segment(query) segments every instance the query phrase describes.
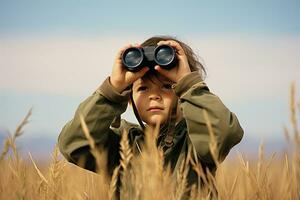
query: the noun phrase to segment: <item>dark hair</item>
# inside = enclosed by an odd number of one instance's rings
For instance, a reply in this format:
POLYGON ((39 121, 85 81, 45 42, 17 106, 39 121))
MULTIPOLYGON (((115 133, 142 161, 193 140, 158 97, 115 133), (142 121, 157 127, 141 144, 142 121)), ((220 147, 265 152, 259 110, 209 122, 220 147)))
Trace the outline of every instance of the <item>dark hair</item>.
POLYGON ((145 46, 156 45, 160 41, 173 40, 179 43, 180 45, 183 49, 187 57, 188 61, 191 71, 198 71, 201 75, 203 79, 206 75, 206 71, 204 67, 196 55, 193 51, 188 45, 172 36, 155 36, 148 39, 141 44, 141 46, 145 46))

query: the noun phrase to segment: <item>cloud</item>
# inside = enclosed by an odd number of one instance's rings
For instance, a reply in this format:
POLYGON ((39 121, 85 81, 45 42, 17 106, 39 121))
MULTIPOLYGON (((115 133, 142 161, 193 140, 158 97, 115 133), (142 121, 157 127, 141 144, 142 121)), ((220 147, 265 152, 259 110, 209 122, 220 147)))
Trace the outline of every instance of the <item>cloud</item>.
MULTIPOLYGON (((30 39, 0 39, 0 89, 14 91, 24 91, 71 95, 72 94, 83 94, 90 93, 97 88, 105 78, 110 74, 116 52, 123 46, 134 41, 140 42, 143 38, 135 36, 106 37, 95 38, 71 38, 61 37, 30 39)), ((279 95, 287 95, 289 85, 292 80, 300 80, 300 61, 298 53, 300 49, 300 37, 273 37, 267 38, 251 37, 247 38, 221 37, 213 37, 199 38, 192 36, 186 40, 203 60, 208 72, 208 76, 206 80, 212 91, 230 101, 244 101, 272 99, 279 95)))
POLYGON ((118 45, 122 45, 123 42, 119 40, 106 38, 100 39, 63 38, 45 38, 47 39, 13 40, 1 40, 0 55, 0 64, 1 70, 0 81, 1 89, 21 91, 44 92, 48 93, 81 94, 86 91, 95 89, 110 72, 114 57, 118 45))
POLYGON ((229 99, 234 100, 252 101, 255 100, 268 100, 279 97, 277 95, 288 95, 287 91, 291 82, 300 80, 300 60, 298 59, 300 50, 300 37, 288 38, 289 37, 281 38, 220 38, 214 38, 206 40, 194 40, 193 44, 199 51, 205 62, 208 72, 208 76, 207 81, 211 87, 219 94, 229 99))

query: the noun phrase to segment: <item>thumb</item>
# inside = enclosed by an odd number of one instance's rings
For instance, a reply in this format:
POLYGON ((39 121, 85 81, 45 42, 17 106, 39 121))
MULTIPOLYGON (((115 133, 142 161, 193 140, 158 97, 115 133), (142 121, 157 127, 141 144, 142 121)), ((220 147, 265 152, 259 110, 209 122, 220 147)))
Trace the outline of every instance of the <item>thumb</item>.
POLYGON ((135 71, 135 76, 137 79, 143 77, 145 74, 149 69, 148 67, 143 67, 140 71, 136 72, 135 71))
POLYGON ((155 70, 161 74, 162 75, 166 77, 168 77, 169 71, 165 69, 164 69, 158 65, 156 65, 155 68, 155 70))

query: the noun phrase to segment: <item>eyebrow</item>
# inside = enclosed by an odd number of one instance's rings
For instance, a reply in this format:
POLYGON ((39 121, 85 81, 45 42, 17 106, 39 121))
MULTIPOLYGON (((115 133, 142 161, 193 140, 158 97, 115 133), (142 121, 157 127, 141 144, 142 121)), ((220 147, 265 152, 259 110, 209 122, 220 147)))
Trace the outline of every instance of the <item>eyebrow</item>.
POLYGON ((137 83, 133 84, 132 90, 133 89, 137 88, 144 85, 146 84, 140 81, 137 83))
POLYGON ((157 83, 160 83, 162 87, 165 84, 171 84, 172 86, 173 82, 172 81, 163 77, 160 77, 156 76, 154 77, 148 77, 146 78, 144 77, 139 80, 134 84, 133 85, 133 89, 137 89, 141 86, 146 86, 150 83, 147 82, 151 82, 152 84, 156 84, 157 86, 157 83))
POLYGON ((162 84, 167 84, 165 83, 172 84, 174 83, 170 80, 166 78, 161 76, 162 77, 156 76, 155 77, 151 77, 147 79, 149 80, 153 83, 156 84, 157 81, 161 83, 162 84))
POLYGON ((158 77, 160 76, 156 76, 156 79, 163 84, 168 83, 172 84, 173 82, 170 80, 162 76, 158 77))

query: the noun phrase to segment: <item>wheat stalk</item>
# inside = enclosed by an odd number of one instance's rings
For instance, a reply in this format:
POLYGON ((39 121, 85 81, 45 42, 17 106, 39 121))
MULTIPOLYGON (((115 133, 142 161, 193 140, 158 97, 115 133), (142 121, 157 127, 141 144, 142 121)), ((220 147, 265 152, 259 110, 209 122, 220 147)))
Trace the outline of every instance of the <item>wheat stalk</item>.
MULTIPOLYGON (((257 165, 257 177, 256 177, 258 181, 258 184, 261 176, 262 166, 262 164, 264 160, 264 145, 262 141, 259 147, 259 154, 258 152, 259 159, 257 165)), ((260 184, 259 187, 260 189, 260 184)))
POLYGON ((234 192, 237 186, 238 175, 237 173, 234 179, 233 183, 230 190, 229 191, 229 195, 228 193, 227 199, 232 199, 233 197, 234 192))
POLYGON ((51 162, 48 172, 49 170, 49 186, 53 192, 51 197, 49 198, 54 199, 58 199, 57 194, 59 194, 63 185, 62 186, 63 170, 64 165, 63 162, 58 159, 59 154, 59 150, 57 145, 55 145, 52 155, 52 164, 51 162))
POLYGON ((112 178, 110 184, 108 194, 109 200, 115 200, 116 198, 116 194, 115 194, 117 187, 118 178, 119 172, 120 167, 116 167, 113 172, 112 178))
POLYGON ((6 138, 4 148, 2 152, 1 153, 0 159, 0 163, 3 161, 6 155, 9 151, 9 147, 11 148, 13 152, 13 156, 14 160, 13 159, 14 164, 13 166, 9 165, 10 168, 13 173, 17 179, 18 185, 16 192, 16 196, 20 199, 24 199, 25 198, 27 193, 26 186, 27 182, 26 165, 24 165, 18 154, 17 148, 15 142, 16 138, 22 135, 24 126, 29 122, 28 120, 32 113, 32 109, 30 109, 25 117, 17 127, 13 135, 6 138))
POLYGON ((23 133, 23 129, 26 124, 29 123, 29 118, 32 114, 32 108, 30 108, 28 112, 24 118, 21 122, 17 127, 13 135, 14 136, 10 136, 5 140, 4 145, 4 147, 1 153, 0 160, 0 162, 4 159, 9 150, 9 147, 11 147, 13 151, 15 157, 18 163, 19 158, 16 147, 15 142, 16 138, 22 135, 23 133))
POLYGON ((79 115, 81 124, 84 134, 87 139, 89 145, 91 149, 92 150, 90 150, 96 161, 96 171, 100 174, 102 174, 104 179, 107 180, 109 179, 107 178, 109 177, 105 176, 107 171, 106 158, 106 152, 104 152, 104 149, 101 153, 100 150, 96 148, 96 144, 93 138, 90 133, 88 128, 82 115, 81 114, 79 115))
POLYGON ((288 129, 284 124, 283 129, 283 131, 285 138, 288 143, 290 142, 290 138, 288 129))
POLYGON ((290 197, 291 191, 292 182, 291 177, 290 170, 288 156, 289 155, 285 154, 284 159, 283 174, 282 181, 279 194, 280 196, 279 200, 280 199, 291 199, 291 195, 290 197))
POLYGON ((126 173, 128 165, 129 165, 130 161, 133 156, 132 151, 129 145, 128 136, 128 134, 125 130, 122 134, 122 135, 120 143, 120 153, 121 159, 120 164, 122 168, 124 174, 125 173, 126 173))
POLYGON ((132 178, 131 170, 129 170, 131 160, 133 156, 131 147, 130 147, 128 139, 128 132, 124 130, 122 133, 121 137, 120 146, 120 153, 121 161, 120 159, 121 175, 121 182, 122 184, 120 194, 122 198, 127 199, 132 199, 132 194, 134 190, 134 188, 132 178))
MULTIPOLYGON (((204 185, 201 189, 194 184, 190 189, 190 200, 197 199, 220 199, 224 200, 239 199, 286 199, 291 200, 300 198, 300 160, 299 145, 296 139, 297 135, 294 133, 300 130, 297 127, 299 123, 298 119, 299 103, 296 105, 295 96, 295 92, 291 88, 290 97, 295 99, 290 101, 290 121, 292 130, 289 132, 285 125, 284 132, 288 144, 298 145, 292 149, 291 155, 286 154, 278 161, 273 153, 269 159, 264 152, 264 146, 262 142, 259 147, 259 152, 255 159, 246 159, 240 153, 238 156, 239 162, 235 163, 230 162, 230 167, 226 168, 220 165, 215 177, 208 171, 206 176, 197 159, 192 157, 187 158, 191 168, 195 171, 199 178, 199 185, 204 185), (216 198, 213 187, 216 185, 219 196, 216 198), (293 104, 298 106, 292 107, 293 104), (298 124, 294 123, 295 119, 298 124)), ((28 160, 30 159, 32 164, 28 165, 18 154, 18 149, 15 144, 16 138, 22 135, 24 127, 28 122, 28 118, 25 117, 14 133, 5 140, 4 146, 0 156, 0 199, 52 199, 56 198, 61 199, 100 199, 108 193, 107 198, 101 199, 116 199, 118 175, 120 172, 121 165, 114 170, 109 187, 105 188, 104 184, 98 181, 102 175, 90 173, 71 165, 61 168, 57 150, 55 146, 52 156, 52 162, 48 165, 38 167, 30 154, 28 160), (40 170, 45 168, 48 169, 48 176, 44 176, 40 170), (5 159, 10 150, 14 151, 13 156, 5 159), (65 184, 60 184, 62 178, 65 184)), ((142 148, 141 156, 130 157, 129 148, 128 137, 121 148, 124 155, 122 159, 126 160, 123 164, 129 173, 126 180, 122 184, 130 183, 123 192, 131 199, 178 199, 183 198, 186 190, 184 180, 185 173, 183 171, 188 167, 181 167, 187 162, 179 164, 178 179, 173 180, 167 171, 171 169, 163 166, 163 152, 156 148, 155 133, 150 133, 144 137, 149 139, 142 148)), ((211 152, 216 152, 217 148, 216 142, 213 142, 215 136, 209 132, 214 128, 209 123, 209 115, 205 114, 209 135, 211 139, 209 148, 211 152)), ((90 140, 89 145, 98 151, 98 147, 91 135, 86 134, 87 141, 90 140)), ((213 159, 218 160, 216 155, 213 159)), ((119 198, 124 199, 125 195, 119 198)))
POLYGON ((45 177, 38 168, 32 157, 31 153, 29 151, 29 156, 31 161, 34 166, 34 167, 38 174, 41 179, 48 185, 49 184, 46 178, 45 177))
POLYGON ((299 132, 297 122, 296 106, 296 102, 295 98, 296 94, 295 90, 295 82, 292 82, 290 90, 290 119, 292 124, 294 135, 295 140, 299 146, 300 143, 299 132))
MULTIPOLYGON (((245 160, 244 161, 243 157, 239 152, 238 154, 238 160, 239 160, 243 171, 244 171, 248 181, 247 182, 245 185, 247 185, 246 188, 247 189, 256 189, 255 191, 257 192, 259 190, 257 180, 254 175, 250 170, 249 166, 249 162, 247 161, 246 163, 245 160), (253 187, 249 188, 247 183, 249 183, 250 181, 250 186, 251 186, 253 187)), ((244 181, 246 181, 245 179, 244 181)))
POLYGON ((175 192, 175 199, 178 200, 182 199, 184 195, 187 191, 187 177, 189 169, 189 162, 190 158, 189 157, 183 161, 180 166, 180 168, 177 175, 177 186, 175 192))
POLYGON ((210 137, 209 147, 213 160, 217 167, 218 168, 220 164, 219 159, 219 151, 218 149, 216 137, 213 131, 213 129, 210 121, 209 118, 207 111, 204 108, 203 110, 203 114, 208 130, 210 137))
POLYGON ((10 142, 11 144, 10 138, 7 138, 4 143, 4 145, 3 149, 1 153, 0 160, 0 164, 2 161, 2 159, 3 161, 5 157, 9 150, 10 142))

